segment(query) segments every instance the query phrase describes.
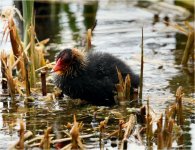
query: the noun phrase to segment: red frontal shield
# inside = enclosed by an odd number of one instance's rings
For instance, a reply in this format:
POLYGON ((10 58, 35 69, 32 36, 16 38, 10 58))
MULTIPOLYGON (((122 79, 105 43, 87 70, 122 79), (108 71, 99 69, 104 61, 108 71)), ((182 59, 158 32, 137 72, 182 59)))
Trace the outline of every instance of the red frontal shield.
POLYGON ((63 67, 61 59, 59 58, 56 63, 52 70, 55 72, 63 70, 63 67))

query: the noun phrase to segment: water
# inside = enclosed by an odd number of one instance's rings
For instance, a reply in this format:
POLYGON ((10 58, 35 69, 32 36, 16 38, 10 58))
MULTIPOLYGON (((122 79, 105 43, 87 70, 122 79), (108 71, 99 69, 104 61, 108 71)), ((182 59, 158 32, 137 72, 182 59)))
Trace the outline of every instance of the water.
MULTIPOLYGON (((47 48, 49 54, 47 58, 54 61, 55 53, 67 47, 81 47, 87 29, 92 26, 97 18, 97 25, 93 33, 92 42, 92 50, 111 53, 124 61, 131 66, 134 71, 138 74, 140 69, 141 37, 141 29, 143 26, 144 32, 144 81, 143 102, 145 105, 145 101, 149 95, 151 106, 158 112, 163 112, 167 106, 175 101, 174 95, 179 85, 183 86, 185 90, 185 97, 190 98, 194 98, 194 70, 191 64, 191 69, 183 69, 180 65, 182 52, 185 47, 186 36, 174 31, 171 27, 168 27, 162 22, 167 15, 171 21, 176 21, 182 24, 183 14, 178 17, 178 13, 174 11, 167 12, 163 10, 159 11, 159 21, 155 23, 154 15, 158 12, 152 8, 149 2, 142 3, 135 1, 111 1, 105 0, 100 2, 94 1, 88 3, 84 3, 80 1, 72 3, 64 4, 56 3, 52 4, 44 3, 36 3, 35 7, 37 16, 36 19, 36 31, 38 39, 42 40, 46 38, 51 38, 47 48)), ((7 98, 1 98, 0 105, 0 148, 6 149, 8 144, 12 143, 17 140, 18 136, 16 131, 19 127, 19 121, 21 117, 26 123, 26 128, 32 130, 37 134, 41 134, 48 125, 56 126, 56 129, 60 129, 62 125, 72 120, 72 114, 76 113, 80 117, 85 114, 88 115, 88 106, 84 107, 68 105, 61 101, 41 101, 37 99, 30 107, 26 107, 21 101, 11 106, 9 99, 7 104, 7 98), (3 122, 8 124, 2 124, 3 122)), ((185 112, 184 138, 183 145, 184 149, 195 149, 195 144, 191 141, 194 141, 195 126, 193 117, 195 113, 191 111, 194 109, 191 103, 184 102, 184 107, 190 111, 185 112)), ((3 0, 0 5, 0 9, 4 6, 13 4, 12 1, 3 0)), ((3 43, 0 47, 0 49, 10 49, 9 39, 6 44, 3 43)), ((0 22, 0 40, 2 36, 2 22, 0 22)), ((17 2, 13 3, 18 7, 21 7, 17 2)), ((18 20, 18 26, 21 27, 21 22, 18 20)), ((109 142, 106 147, 110 147, 109 142)))

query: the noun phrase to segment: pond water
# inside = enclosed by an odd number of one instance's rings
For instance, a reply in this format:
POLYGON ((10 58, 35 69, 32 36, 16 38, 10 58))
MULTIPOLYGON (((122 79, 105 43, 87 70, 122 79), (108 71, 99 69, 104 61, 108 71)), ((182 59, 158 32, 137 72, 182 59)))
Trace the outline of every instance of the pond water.
MULTIPOLYGON (((180 24, 187 18, 186 14, 178 13, 178 10, 171 10, 163 9, 157 10, 154 4, 150 2, 128 1, 113 1, 106 0, 102 1, 92 1, 84 3, 80 1, 76 2, 62 4, 62 3, 35 3, 36 17, 36 32, 39 40, 51 38, 46 48, 48 52, 47 58, 53 61, 56 53, 61 50, 68 47, 81 47, 83 43, 87 29, 93 26, 97 18, 97 24, 93 33, 92 42, 92 50, 110 53, 116 56, 126 62, 133 69, 135 73, 139 74, 140 69, 141 39, 141 32, 142 26, 144 31, 144 67, 143 104, 145 104, 147 97, 149 97, 151 107, 158 112, 163 112, 167 106, 175 101, 175 96, 176 89, 180 86, 184 87, 185 95, 186 98, 193 99, 195 94, 194 89, 194 69, 192 64, 188 69, 183 69, 180 64, 183 51, 187 39, 186 36, 176 31, 172 28, 163 23, 164 19, 168 17, 171 21, 175 21, 180 24), (158 13, 158 20, 154 16, 158 13)), ((51 125, 59 129, 69 121, 72 122, 72 115, 77 114, 78 118, 88 114, 92 109, 87 106, 68 105, 63 100, 46 102, 37 100, 28 107, 24 105, 23 100, 14 104, 10 103, 10 100, 5 97, 1 97, 0 102, 0 149, 5 149, 12 143, 18 139, 17 130, 19 127, 19 121, 22 117, 26 125, 26 129, 30 130, 37 134, 41 134, 46 127, 51 125)), ((192 104, 184 102, 185 112, 185 121, 183 137, 183 142, 180 146, 186 149, 195 149, 194 137, 195 131, 194 108, 192 104)), ((21 10, 21 3, 17 1, 13 2, 9 0, 1 0, 0 8, 14 4, 21 10)), ((10 45, 9 41, 0 45, 0 49, 10 50, 10 45)), ((0 21, 0 40, 3 33, 3 25, 0 21)), ((92 116, 88 115, 90 119, 85 119, 86 126, 89 126, 92 116)), ((192 16, 189 20, 191 24, 195 24, 192 16)), ((112 148, 108 141, 106 148, 112 148)), ((17 20, 19 26, 21 31, 21 22, 17 20)), ((95 148, 99 148, 97 142, 95 148)))

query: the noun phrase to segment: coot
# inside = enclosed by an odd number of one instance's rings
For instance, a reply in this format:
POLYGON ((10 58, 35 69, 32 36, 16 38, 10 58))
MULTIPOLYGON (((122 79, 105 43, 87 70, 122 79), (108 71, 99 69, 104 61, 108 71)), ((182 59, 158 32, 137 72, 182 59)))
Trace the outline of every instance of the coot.
POLYGON ((54 73, 54 82, 56 86, 62 89, 63 93, 70 97, 74 99, 79 98, 87 101, 93 104, 98 105, 107 105, 109 106, 115 104, 114 95, 116 94, 116 90, 115 86, 118 82, 118 77, 116 67, 121 71, 123 77, 130 73, 131 81, 131 92, 134 88, 138 88, 139 82, 139 77, 133 73, 129 66, 127 66, 124 62, 108 53, 94 52, 84 53, 75 48, 70 49, 66 49, 62 51, 57 55, 56 60, 56 64, 53 69, 54 73))

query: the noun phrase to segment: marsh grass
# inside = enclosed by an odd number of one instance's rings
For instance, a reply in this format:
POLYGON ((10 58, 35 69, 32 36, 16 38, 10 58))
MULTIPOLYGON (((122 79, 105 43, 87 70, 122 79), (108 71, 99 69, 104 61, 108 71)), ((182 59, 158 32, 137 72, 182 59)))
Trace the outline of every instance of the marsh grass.
POLYGON ((6 72, 4 72, 8 85, 8 87, 9 93, 13 101, 15 99, 15 95, 16 91, 15 92, 16 86, 16 85, 14 81, 14 78, 12 74, 12 70, 9 68, 11 68, 10 63, 9 64, 7 60, 8 60, 7 54, 6 56, 5 52, 1 52, 1 62, 2 62, 5 69, 4 71, 6 72))
POLYGON ((49 135, 52 130, 52 127, 48 127, 44 132, 44 136, 41 141, 39 147, 45 150, 49 150, 50 149, 50 145, 51 137, 49 135))
POLYGON ((116 66, 116 69, 118 77, 119 83, 115 85, 117 93, 117 95, 115 97, 115 101, 118 101, 116 102, 120 104, 118 105, 126 105, 126 101, 127 103, 130 99, 130 95, 131 81, 129 73, 125 78, 125 80, 124 80, 120 71, 116 66))
MULTIPOLYGON (((3 64, 4 69, 2 69, 5 75, 5 79, 8 83, 9 93, 11 95, 12 99, 17 92, 18 92, 23 95, 22 89, 26 89, 23 91, 25 92, 27 97, 31 95, 31 88, 36 88, 37 79, 40 80, 40 78, 38 78, 38 74, 35 70, 42 67, 46 65, 46 63, 44 51, 45 46, 44 45, 50 40, 48 39, 44 40, 40 42, 36 43, 35 42, 36 35, 34 25, 34 20, 33 13, 33 9, 31 8, 34 4, 33 5, 33 1, 23 1, 25 10, 24 11, 24 16, 25 32, 24 30, 25 35, 24 44, 22 41, 18 33, 18 30, 16 24, 15 26, 14 18, 15 10, 19 15, 20 14, 19 10, 18 10, 14 7, 9 8, 9 10, 3 10, 1 16, 7 16, 4 18, 5 22, 5 26, 2 39, 2 42, 4 38, 6 43, 9 34, 11 43, 12 48, 12 52, 8 55, 10 56, 6 56, 6 54, 1 54, 1 60, 3 64), (13 75, 12 72, 16 69, 16 74, 13 75), (8 62, 7 60, 6 62, 5 57, 9 58, 8 62), (28 8, 30 9, 25 9, 28 8)), ((22 18, 20 15, 20 18, 22 18)))

